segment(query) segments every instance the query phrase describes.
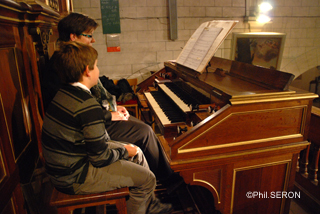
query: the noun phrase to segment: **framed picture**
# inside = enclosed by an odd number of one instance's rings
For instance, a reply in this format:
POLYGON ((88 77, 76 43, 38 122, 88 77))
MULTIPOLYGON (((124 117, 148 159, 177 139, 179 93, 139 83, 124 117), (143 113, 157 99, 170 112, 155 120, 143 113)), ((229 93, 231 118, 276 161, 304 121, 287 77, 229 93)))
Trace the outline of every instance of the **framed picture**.
POLYGON ((286 34, 284 33, 258 32, 260 33, 233 33, 231 59, 234 60, 255 65, 272 69, 280 69, 281 62, 285 41, 286 34))

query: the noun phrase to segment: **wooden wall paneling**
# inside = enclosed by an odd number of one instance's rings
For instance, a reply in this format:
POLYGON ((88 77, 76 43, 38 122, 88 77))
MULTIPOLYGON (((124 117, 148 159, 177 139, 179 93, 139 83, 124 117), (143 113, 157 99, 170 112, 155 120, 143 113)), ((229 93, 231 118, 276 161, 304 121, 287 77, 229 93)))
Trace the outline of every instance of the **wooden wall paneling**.
MULTIPOLYGON (((4 48, 0 50, 2 56, 0 60, 2 77, 0 81, 1 83, 0 91, 3 108, 3 114, 2 127, 4 127, 1 131, 1 136, 4 140, 3 145, 7 151, 11 150, 12 157, 6 156, 5 159, 11 162, 8 175, 8 178, 2 191, 7 191, 8 193, 3 196, 10 196, 12 189, 25 179, 27 180, 31 175, 34 168, 34 161, 37 157, 36 154, 30 155, 33 140, 32 133, 32 119, 30 109, 29 107, 30 97, 28 93, 25 89, 26 79, 22 77, 22 73, 20 69, 23 69, 22 54, 20 50, 16 48, 4 48)), ((16 197, 21 201, 21 195, 16 197)), ((36 152, 36 148, 32 150, 36 152)), ((3 201, 7 201, 4 198, 3 201)), ((24 206, 22 202, 21 205, 24 206)))
MULTIPOLYGON (((0 146, 1 152, 1 156, 3 159, 3 161, 1 165, 2 169, 2 173, 3 177, 1 177, 1 182, 5 180, 6 177, 12 173, 13 173, 16 167, 15 165, 15 161, 13 153, 13 149, 11 146, 11 139, 10 134, 8 130, 6 118, 5 116, 4 105, 1 93, 0 94, 0 122, 1 120, 0 127, 0 134, 1 142, 0 146)), ((3 183, 0 183, 0 188, 1 188, 3 183)), ((0 63, 0 71, 1 69, 1 61, 0 63)))
POLYGON ((14 214, 16 213, 15 208, 15 206, 14 201, 11 197, 10 200, 6 205, 2 211, 1 214, 14 214))
POLYGON ((49 31, 48 29, 46 34, 41 32, 41 30, 38 26, 37 28, 26 29, 25 27, 24 32, 27 36, 23 38, 25 38, 26 51, 30 60, 31 71, 31 75, 30 75, 32 83, 31 88, 34 92, 36 108, 38 115, 42 119, 44 115, 44 111, 42 103, 42 98, 40 80, 39 76, 38 63, 40 54, 38 53, 41 49, 43 53, 43 55, 48 54, 42 50, 47 48, 37 48, 36 50, 36 45, 40 43, 40 41, 42 45, 42 40, 47 40, 47 39, 50 35, 50 28, 49 31), (41 39, 35 40, 34 40, 32 36, 27 34, 32 33, 32 31, 36 31, 39 38, 41 39), (25 32, 28 30, 30 32, 25 32))
MULTIPOLYGON (((60 15, 65 15, 73 11, 73 1, 71 0, 24 0, 20 0, 20 4, 22 5, 29 10, 31 9, 28 8, 32 8, 31 10, 34 11, 40 11, 45 13, 43 14, 50 14, 57 13, 60 15)), ((4 0, 7 1, 9 0, 4 0)))
MULTIPOLYGON (((12 154, 10 156, 10 151, 9 149, 9 154, 6 154, 5 150, 8 150, 8 147, 4 146, 4 141, 2 141, 2 138, 0 134, 0 161, 0 176, 1 174, 0 181, 0 192, 1 190, 0 199, 0 211, 6 207, 10 199, 6 194, 11 192, 12 190, 8 184, 10 184, 10 175, 12 179, 12 176, 13 172, 9 172, 11 171, 10 170, 8 166, 8 162, 11 166, 13 162, 14 163, 13 159, 12 154)), ((2 109, 3 111, 2 105, 0 105, 0 119, 3 119, 2 114, 2 109)), ((3 124, 0 124, 1 130, 7 130, 1 125, 3 124)), ((15 169, 13 167, 11 170, 12 171, 12 169, 15 169)), ((0 93, 0 97, 1 99, 1 95, 0 93)))
MULTIPOLYGON (((27 68, 25 71, 25 77, 27 80, 27 85, 30 96, 30 101, 29 105, 32 113, 34 132, 34 137, 33 143, 26 157, 33 157, 34 159, 26 165, 24 164, 18 165, 24 169, 29 167, 30 168, 23 173, 27 175, 27 179, 21 179, 21 184, 25 199, 28 206, 29 212, 34 213, 41 213, 41 208, 44 203, 42 199, 37 198, 37 189, 41 188, 42 184, 42 177, 35 176, 35 169, 37 164, 41 167, 42 163, 38 160, 39 154, 39 146, 41 146, 41 137, 42 123, 44 112, 42 102, 41 88, 40 83, 38 66, 39 56, 47 54, 46 51, 43 51, 43 48, 39 48, 36 50, 35 44, 46 47, 46 41, 42 42, 50 35, 45 35, 41 34, 41 28, 32 26, 26 26, 22 28, 23 39, 21 43, 24 58, 24 62, 27 68), (33 29, 37 29, 38 35, 36 39, 29 34, 33 29), (32 174, 28 174, 28 172, 32 172, 32 174)), ((25 161, 21 163, 27 163, 25 161)))
MULTIPOLYGON (((12 142, 12 138, 9 129, 6 113, 7 113, 5 109, 7 105, 6 100, 8 99, 6 95, 2 93, 2 89, 6 90, 4 86, 1 82, 0 93, 0 144, 1 166, 0 191, 1 192, 0 197, 0 213, 2 209, 8 210, 4 212, 10 213, 10 211, 14 212, 14 207, 12 204, 12 193, 15 186, 18 185, 20 179, 16 165, 13 147, 12 142), (2 97, 5 96, 5 98, 2 97)), ((0 59, 0 71, 2 77, 0 81, 6 80, 6 76, 3 71, 9 70, 8 69, 6 61, 7 57, 8 49, 0 49, 1 56, 0 59)), ((7 35, 8 30, 3 31, 7 35)))
POLYGON ((14 159, 16 163, 19 158, 24 151, 25 147, 31 142, 31 133, 32 125, 30 111, 28 107, 29 97, 28 93, 25 93, 24 89, 25 79, 21 79, 21 74, 20 70, 23 63, 21 57, 21 51, 16 48, 7 48, 3 49, 0 49, 1 59, 0 58, 1 68, 1 73, 2 77, 0 81, 1 85, 0 90, 4 107, 5 119, 8 131, 10 135, 10 145, 13 149, 14 159))
POLYGON ((38 148, 39 146, 41 150, 41 139, 42 121, 45 113, 42 100, 41 85, 42 74, 47 70, 46 65, 49 63, 50 53, 54 51, 57 37, 57 21, 58 20, 54 19, 50 22, 37 24, 28 25, 30 26, 23 28, 24 30, 23 34, 25 34, 23 42, 26 53, 23 55, 27 57, 24 62, 30 62, 30 68, 29 75, 26 76, 31 79, 27 82, 30 83, 29 88, 33 102, 31 104, 32 111, 35 124, 35 130, 37 138, 38 148))
MULTIPOLYGON (((0 137, 1 141, 0 150, 0 213, 31 213, 39 213, 29 202, 35 202, 33 188, 32 184, 34 171, 38 163, 38 143, 40 143, 41 131, 41 124, 44 113, 42 103, 42 99, 40 83, 40 74, 44 66, 48 59, 48 44, 51 40, 50 48, 53 43, 51 36, 52 28, 56 33, 56 27, 61 11, 52 9, 42 1, 34 1, 28 0, 20 2, 16 2, 12 0, 2 0, 0 3, 0 57, 0 71, 2 78, 0 78, 0 137), (46 61, 41 62, 45 57, 46 61)), ((66 4, 66 1, 58 1, 61 5, 66 4)))
POLYGON ((36 51, 34 46, 34 42, 32 38, 29 34, 30 29, 28 25, 21 29, 23 35, 21 42, 21 46, 23 54, 23 59, 25 67, 24 76, 26 79, 26 86, 29 93, 30 99, 29 107, 30 107, 32 115, 34 131, 36 149, 40 141, 41 143, 41 127, 44 114, 44 111, 42 103, 42 99, 41 88, 39 79, 39 75, 37 61, 36 51))
POLYGON ((22 214, 26 214, 28 213, 25 208, 25 198, 24 200, 22 189, 20 183, 18 183, 13 193, 13 197, 15 204, 14 202, 16 213, 22 214))
POLYGON ((24 199, 22 194, 20 185, 18 183, 16 187, 13 191, 13 193, 5 205, 3 211, 2 209, 1 214, 25 214, 27 213, 21 205, 25 204, 24 203, 24 199))
POLYGON ((7 164, 5 162, 5 158, 2 145, 2 141, 0 137, 0 189, 3 186, 4 182, 4 181, 6 178, 8 174, 7 168, 8 170, 7 164))

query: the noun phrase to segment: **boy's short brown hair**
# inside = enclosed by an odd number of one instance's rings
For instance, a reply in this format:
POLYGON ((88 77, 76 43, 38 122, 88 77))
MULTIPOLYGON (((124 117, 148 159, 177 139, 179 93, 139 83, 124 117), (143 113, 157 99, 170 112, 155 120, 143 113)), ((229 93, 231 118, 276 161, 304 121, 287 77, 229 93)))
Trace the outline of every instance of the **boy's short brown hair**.
POLYGON ((70 34, 74 34, 78 36, 84 32, 94 30, 96 29, 98 25, 96 21, 92 18, 86 15, 79 13, 75 13, 73 12, 68 15, 58 22, 59 41, 66 42, 70 41, 70 34))
POLYGON ((98 57, 98 52, 92 47, 88 45, 72 41, 73 42, 68 42, 60 44, 60 48, 55 54, 56 59, 55 64, 56 70, 63 83, 72 83, 77 82, 82 80, 82 76, 84 71, 86 70, 86 66, 89 66, 89 69, 92 70, 94 69, 94 64, 98 57))

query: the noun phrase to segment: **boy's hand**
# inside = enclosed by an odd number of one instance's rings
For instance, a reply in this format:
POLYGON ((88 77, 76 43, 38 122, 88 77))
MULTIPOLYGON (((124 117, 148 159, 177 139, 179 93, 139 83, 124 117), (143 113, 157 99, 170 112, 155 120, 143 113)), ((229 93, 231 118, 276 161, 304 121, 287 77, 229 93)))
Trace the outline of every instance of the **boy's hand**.
POLYGON ((113 121, 128 120, 128 116, 127 118, 123 113, 116 111, 118 112, 111 112, 112 117, 111 120, 113 121))
POLYGON ((130 116, 130 115, 124 106, 117 106, 117 111, 123 114, 127 119, 125 120, 128 120, 130 116))
POLYGON ((138 148, 132 144, 128 144, 124 146, 127 150, 129 155, 129 157, 131 157, 135 156, 138 152, 138 148))

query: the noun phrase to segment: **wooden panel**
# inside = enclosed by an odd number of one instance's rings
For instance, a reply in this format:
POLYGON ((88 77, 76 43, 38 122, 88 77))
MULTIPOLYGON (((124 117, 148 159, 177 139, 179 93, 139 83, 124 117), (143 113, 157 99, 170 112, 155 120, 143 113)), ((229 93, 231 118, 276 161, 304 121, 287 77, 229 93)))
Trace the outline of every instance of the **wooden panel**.
MULTIPOLYGON (((0 136, 1 142, 0 146, 3 160, 3 165, 0 167, 3 167, 3 173, 7 176, 12 173, 15 169, 15 159, 13 154, 13 150, 11 142, 11 137, 7 124, 6 119, 4 106, 4 102, 2 98, 2 94, 0 92, 0 122, 1 120, 0 127, 0 136)), ((0 66, 1 68, 1 63, 0 66)))
POLYGON ((312 112, 312 114, 310 122, 310 126, 308 138, 313 143, 319 146, 320 146, 320 137, 319 133, 320 115, 320 109, 315 107, 313 107, 312 112))
POLYGON ((248 149, 262 148, 268 146, 274 146, 304 140, 305 130, 305 123, 307 116, 307 101, 305 104, 300 101, 292 101, 288 102, 276 102, 261 104, 257 104, 233 106, 220 109, 216 114, 209 116, 202 122, 195 126, 186 133, 180 136, 173 141, 168 140, 171 151, 171 159, 190 159, 212 155, 213 154, 223 154, 240 151, 244 151, 248 149))
POLYGON ((297 108, 283 108, 267 110, 267 109, 259 111, 237 112, 232 113, 215 124, 204 132, 202 136, 197 137, 196 141, 191 142, 180 150, 188 149, 218 145, 231 146, 226 144, 239 142, 250 141, 267 138, 272 138, 297 134, 301 134, 301 128, 303 112, 303 107, 299 107, 297 108))
POLYGON ((273 88, 281 90, 287 90, 292 81, 294 77, 294 75, 289 73, 277 71, 277 70, 262 68, 264 67, 254 66, 250 64, 237 62, 238 61, 233 61, 232 64, 231 71, 233 75, 236 75, 250 82, 250 80, 254 81, 255 83, 269 88, 273 88), (258 74, 256 71, 259 69, 262 72, 258 74))
MULTIPOLYGON (((1 136, 0 135, 0 189, 5 185, 6 179, 7 177, 8 179, 9 170, 8 172, 8 167, 5 161, 8 161, 5 159, 6 157, 4 154, 3 142, 2 141, 1 136)), ((0 109, 1 111, 1 107, 0 105, 0 109)))
POLYGON ((22 66, 21 58, 18 55, 18 50, 13 48, 7 48, 5 49, 0 49, 0 56, 1 54, 0 62, 1 74, 3 78, 1 78, 0 83, 4 87, 0 87, 0 91, 4 107, 6 125, 11 137, 12 137, 10 144, 13 149, 16 161, 22 153, 24 149, 31 140, 31 129, 32 125, 30 111, 28 107, 29 97, 26 93, 22 84, 24 83, 19 70, 22 66))
POLYGON ((22 210, 24 209, 23 205, 24 205, 23 195, 19 184, 19 174, 17 168, 15 168, 15 170, 10 174, 5 175, 5 179, 1 181, 0 192, 1 192, 0 197, 0 212, 6 207, 9 202, 13 198, 15 203, 18 202, 17 209, 21 209, 21 211, 16 213, 26 213, 22 210), (21 208, 18 207, 21 206, 21 208))
POLYGON ((173 161, 171 166, 173 170, 179 173, 187 184, 202 186, 209 190, 214 198, 215 207, 223 213, 233 213, 232 211, 245 214, 250 213, 264 213, 256 204, 267 204, 271 207, 265 213, 288 213, 290 202, 290 198, 268 198, 261 196, 261 198, 247 198, 246 193, 255 191, 270 195, 273 192, 280 191, 279 195, 284 191, 292 191, 296 162, 297 153, 309 144, 306 142, 299 147, 296 145, 280 149, 280 148, 271 151, 260 149, 256 154, 249 152, 239 156, 227 157, 212 156, 212 159, 208 158, 200 162, 196 160, 190 161, 173 161))
POLYGON ((39 1, 24 1, 2 0, 0 4, 0 57, 0 71, 1 75, 0 82, 0 165, 0 213, 26 213, 26 207, 31 206, 23 196, 30 196, 31 192, 26 192, 27 187, 22 190, 20 184, 27 185, 31 182, 32 178, 33 172, 37 164, 38 156, 38 151, 37 144, 40 143, 40 125, 41 116, 43 116, 41 92, 39 78, 39 67, 44 68, 48 58, 48 52, 52 53, 57 34, 50 38, 51 29, 56 32, 58 19, 61 13, 67 12, 71 7, 71 0, 62 0, 50 1, 51 6, 56 6, 60 5, 60 11, 54 10, 39 1))
MULTIPOLYGON (((2 182, 3 181, 7 174, 6 170, 5 165, 3 154, 2 149, 0 151, 0 187, 2 182)), ((2 144, 1 137, 0 139, 0 143, 2 144)))
POLYGON ((222 175, 225 170, 225 166, 217 166, 213 169, 209 167, 204 164, 204 167, 200 167, 197 169, 187 169, 180 172, 180 175, 184 177, 185 178, 185 182, 194 185, 202 186, 208 189, 217 200, 217 204, 221 203, 221 195, 225 194, 224 193, 224 190, 222 184, 223 177, 222 175))
POLYGON ((15 37, 13 36, 14 34, 12 26, 4 25, 2 25, 1 28, 1 32, 0 37, 1 35, 0 46, 3 47, 13 47, 15 43, 15 37))
MULTIPOLYGON (((21 78, 21 74, 19 68, 23 68, 23 65, 21 61, 21 53, 15 48, 2 48, 0 51, 0 68, 2 77, 0 81, 0 118, 1 124, 0 137, 2 141, 1 144, 1 157, 3 161, 1 168, 4 175, 0 185, 1 196, 0 197, 0 210, 5 209, 7 213, 16 209, 15 213, 25 213, 23 205, 24 204, 23 195, 19 183, 20 178, 17 166, 18 159, 24 152, 31 141, 31 117, 28 105, 28 99, 25 94, 23 84, 25 84, 26 78, 21 78), (15 206, 14 207, 10 206, 12 201, 15 206)), ((30 162, 24 161, 25 164, 30 162)), ((31 160, 33 158, 27 157, 31 160)))
POLYGON ((7 205, 6 205, 4 209, 1 213, 2 214, 16 214, 15 208, 14 205, 12 197, 11 199, 7 205))
POLYGON ((285 182, 287 178, 288 163, 283 163, 270 166, 261 167, 261 166, 250 167, 242 169, 235 169, 235 182, 234 195, 233 208, 233 214, 257 213, 262 214, 277 213, 281 213, 282 198, 275 198, 275 193, 282 193, 285 188, 285 182))

